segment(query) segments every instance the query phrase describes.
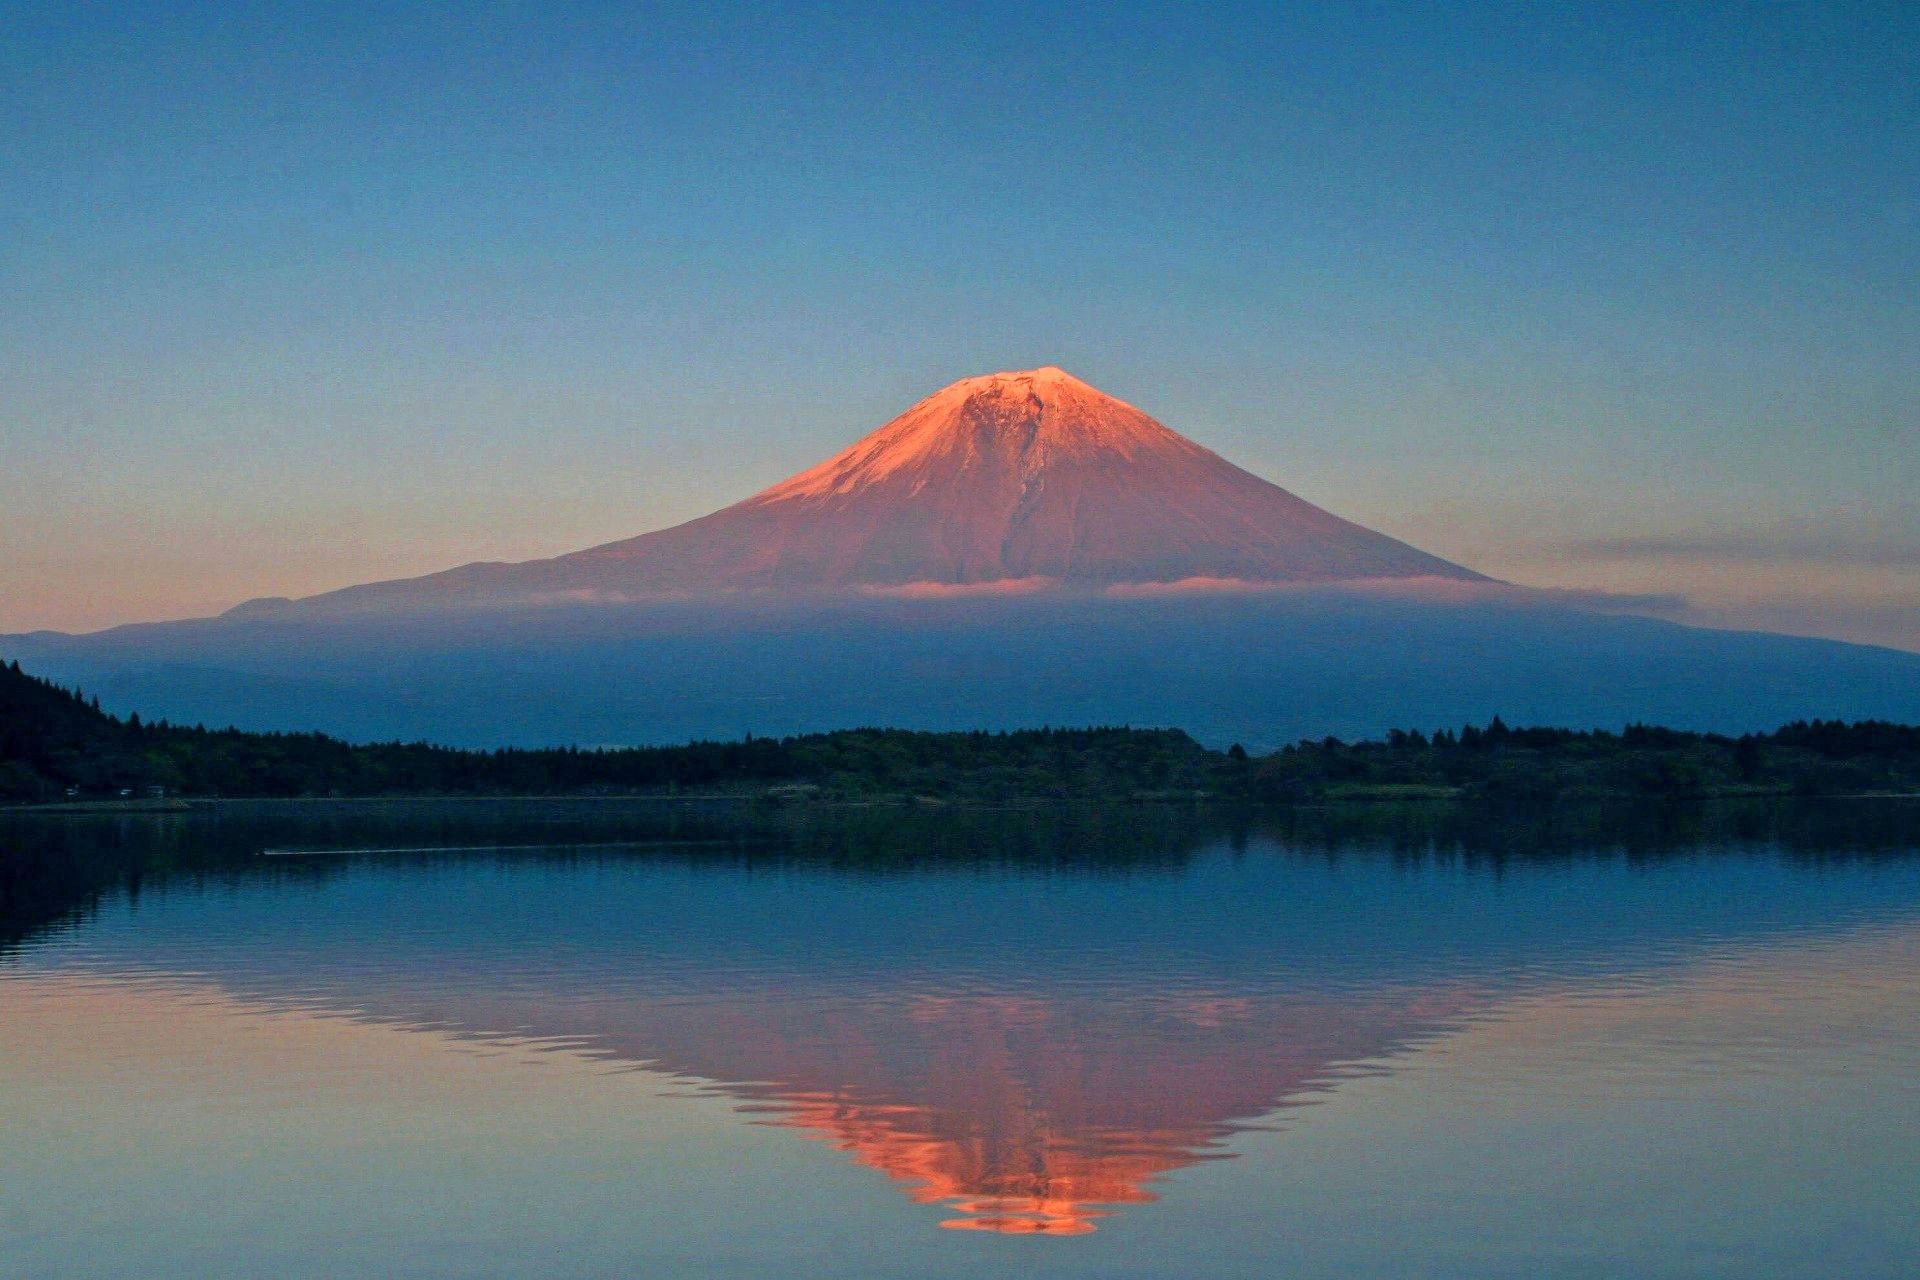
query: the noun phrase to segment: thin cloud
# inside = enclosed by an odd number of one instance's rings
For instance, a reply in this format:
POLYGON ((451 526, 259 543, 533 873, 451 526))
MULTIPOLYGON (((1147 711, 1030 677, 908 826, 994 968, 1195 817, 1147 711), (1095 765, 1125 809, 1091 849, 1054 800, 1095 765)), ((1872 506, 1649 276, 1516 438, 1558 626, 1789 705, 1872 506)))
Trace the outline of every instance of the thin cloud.
POLYGON ((934 581, 917 581, 892 585, 872 585, 859 587, 861 594, 878 598, 931 599, 1030 595, 1055 589, 1060 585, 1057 578, 1034 576, 965 583, 950 583, 934 581))
POLYGON ((1760 566, 1813 565, 1839 567, 1920 569, 1920 535, 1866 535, 1850 530, 1821 531, 1817 530, 1772 531, 1758 530, 1726 533, 1622 536, 1582 540, 1561 544, 1562 553, 1582 558, 1637 561, 1706 561, 1743 563, 1760 566))
POLYGON ((1173 581, 1118 584, 1105 588, 1101 594, 1118 599, 1147 599, 1175 596, 1218 594, 1366 595, 1440 603, 1497 602, 1520 605, 1554 605, 1609 612, 1634 612, 1670 615, 1693 607, 1689 598, 1678 594, 1617 592, 1594 589, 1541 588, 1491 580, 1477 581, 1420 576, 1312 582, 1273 582, 1226 578, 1190 578, 1173 581))

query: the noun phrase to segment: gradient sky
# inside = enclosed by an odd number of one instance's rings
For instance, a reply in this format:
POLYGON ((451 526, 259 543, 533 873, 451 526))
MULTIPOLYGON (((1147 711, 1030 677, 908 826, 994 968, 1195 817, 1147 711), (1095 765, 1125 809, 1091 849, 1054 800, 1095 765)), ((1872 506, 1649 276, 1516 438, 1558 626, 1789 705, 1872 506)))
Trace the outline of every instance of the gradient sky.
POLYGON ((1911 2, 1852 4, 807 6, 392 5, 354 15, 323 4, 56 6, 0 2, 0 631, 173 617, 467 562, 554 554, 692 518, 819 460, 949 380, 1055 362, 1310 500, 1483 570, 1532 584, 1683 595, 1676 616, 1920 646, 1920 16, 1911 2))

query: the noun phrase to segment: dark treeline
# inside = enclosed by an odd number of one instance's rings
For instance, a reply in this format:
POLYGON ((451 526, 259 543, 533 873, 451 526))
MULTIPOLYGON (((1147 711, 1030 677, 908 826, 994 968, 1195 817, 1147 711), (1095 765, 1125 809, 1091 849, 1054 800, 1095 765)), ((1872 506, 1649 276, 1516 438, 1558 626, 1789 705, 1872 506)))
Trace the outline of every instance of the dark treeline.
POLYGON ((277 797, 351 795, 551 794, 765 790, 783 786, 844 792, 949 795, 1116 795, 1148 790, 1213 791, 1225 759, 1177 731, 1096 728, 1002 732, 929 733, 876 729, 664 747, 471 751, 417 743, 352 744, 321 734, 257 733, 115 718, 80 694, 24 674, 16 664, 0 668, 0 798, 29 801, 161 791, 170 796, 277 797))
POLYGON ((1180 731, 1109 728, 942 733, 873 729, 668 747, 470 751, 417 743, 352 744, 320 734, 257 733, 116 718, 82 695, 25 674, 15 664, 0 667, 0 800, 23 802, 139 796, 233 797, 725 793, 949 798, 1194 797, 1290 802, 1340 797, 1457 796, 1522 800, 1577 795, 1847 794, 1920 791, 1920 727, 1880 723, 1800 722, 1768 734, 1731 737, 1638 726, 1619 732, 1507 727, 1502 721, 1434 733, 1395 731, 1379 742, 1307 741, 1264 756, 1208 750, 1180 731))
POLYGON ((1335 739, 1297 744, 1254 763, 1253 790, 1263 799, 1307 798, 1357 792, 1416 794, 1426 792, 1521 800, 1577 795, 1827 795, 1920 792, 1920 727, 1878 722, 1802 721, 1768 733, 1733 737, 1635 725, 1621 732, 1509 727, 1496 716, 1490 725, 1433 733, 1393 731, 1383 741, 1348 744, 1335 739))

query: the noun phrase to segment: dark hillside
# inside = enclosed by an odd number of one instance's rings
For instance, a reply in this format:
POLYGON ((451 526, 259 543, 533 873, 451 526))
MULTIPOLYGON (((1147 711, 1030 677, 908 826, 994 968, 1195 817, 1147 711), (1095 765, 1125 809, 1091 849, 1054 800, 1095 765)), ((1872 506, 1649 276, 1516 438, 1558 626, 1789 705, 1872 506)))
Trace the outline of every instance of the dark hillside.
POLYGON ((40 798, 53 782, 103 791, 117 779, 139 771, 137 759, 130 758, 127 728, 76 693, 23 673, 18 663, 0 664, 0 798, 40 798))

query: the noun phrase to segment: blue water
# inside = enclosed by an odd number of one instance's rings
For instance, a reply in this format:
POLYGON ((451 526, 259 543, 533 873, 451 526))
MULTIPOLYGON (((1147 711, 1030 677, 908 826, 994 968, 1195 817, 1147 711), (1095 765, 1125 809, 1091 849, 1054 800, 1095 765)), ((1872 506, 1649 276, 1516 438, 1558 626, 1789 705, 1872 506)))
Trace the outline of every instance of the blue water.
POLYGON ((1920 1238, 1920 858, 1906 811, 1587 818, 1581 822, 1478 827, 1391 813, 1352 822, 1177 814, 781 816, 531 803, 483 806, 253 806, 147 820, 16 820, 0 827, 0 927, 0 1276, 996 1276, 1029 1269, 1070 1276, 1907 1276, 1920 1238))

